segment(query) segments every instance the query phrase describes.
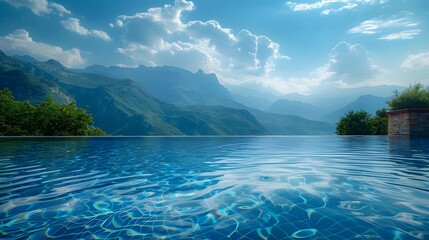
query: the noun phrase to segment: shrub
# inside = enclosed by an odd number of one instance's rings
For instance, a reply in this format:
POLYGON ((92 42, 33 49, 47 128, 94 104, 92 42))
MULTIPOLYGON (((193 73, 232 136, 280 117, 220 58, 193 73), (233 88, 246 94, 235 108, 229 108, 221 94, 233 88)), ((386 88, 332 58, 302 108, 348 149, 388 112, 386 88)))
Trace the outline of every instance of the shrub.
POLYGON ((358 112, 350 111, 343 116, 342 116, 337 124, 336 129, 336 134, 341 135, 387 135, 388 131, 388 125, 387 110, 384 108, 376 111, 376 117, 372 117, 368 112, 364 111, 356 111, 358 112))
POLYGON ((339 135, 370 135, 371 133, 371 127, 369 123, 371 116, 370 114, 364 111, 359 111, 355 112, 353 111, 349 111, 349 112, 344 115, 346 116, 341 117, 339 122, 337 124, 336 129, 336 133, 339 135))
POLYGON ((429 108, 429 88, 425 88, 422 84, 418 83, 409 87, 401 93, 395 90, 394 97, 391 101, 387 102, 391 110, 396 110, 408 108, 429 108))
POLYGON ((10 90, 6 88, 0 91, 0 135, 13 136, 77 136, 100 135, 108 135, 100 129, 92 127, 93 121, 92 116, 83 109, 77 108, 75 102, 70 103, 65 105, 61 105, 54 102, 52 98, 49 99, 36 105, 32 105, 29 101, 20 102, 15 100, 10 90))

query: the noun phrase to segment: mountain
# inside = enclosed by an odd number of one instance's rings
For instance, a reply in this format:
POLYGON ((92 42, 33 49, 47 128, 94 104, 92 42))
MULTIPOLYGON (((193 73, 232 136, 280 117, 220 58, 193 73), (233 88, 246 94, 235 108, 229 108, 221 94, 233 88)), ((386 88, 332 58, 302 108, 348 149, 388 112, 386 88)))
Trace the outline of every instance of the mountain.
POLYGON ((85 68, 85 72, 90 73, 94 73, 111 77, 125 79, 130 79, 135 81, 142 85, 145 90, 152 95, 157 98, 168 103, 184 105, 218 105, 237 108, 243 108, 244 106, 234 101, 229 91, 220 84, 215 74, 206 74, 200 70, 194 73, 175 67, 146 67, 141 65, 136 68, 130 68, 113 66, 107 67, 96 65, 85 68))
POLYGON ((246 107, 253 108, 260 110, 264 110, 268 108, 272 103, 272 102, 267 99, 262 97, 250 96, 244 96, 236 93, 232 93, 232 95, 235 101, 246 106, 246 107))
POLYGON ((375 96, 384 97, 388 97, 392 96, 395 90, 401 91, 405 89, 404 87, 393 85, 383 85, 379 86, 370 86, 354 88, 343 88, 343 89, 331 87, 322 88, 313 90, 312 94, 306 95, 302 95, 297 93, 293 93, 285 95, 281 98, 293 101, 298 101, 306 103, 313 105, 317 107, 324 112, 330 113, 335 111, 351 103, 356 100, 360 96, 369 94, 375 96))
POLYGON ((34 63, 39 61, 34 58, 28 55, 20 56, 16 55, 12 57, 14 58, 25 62, 29 62, 34 63))
MULTIPOLYGON (((74 70, 66 68, 57 61, 51 60, 44 62, 26 62, 4 55, 0 50, 0 88, 7 87, 11 89, 18 100, 29 100, 33 103, 37 103, 51 96, 58 102, 62 103, 77 102, 78 107, 86 107, 88 112, 92 114, 96 126, 111 134, 118 135, 231 135, 290 134, 333 134, 332 126, 326 123, 307 120, 296 116, 285 116, 277 114, 272 114, 239 105, 239 109, 217 105, 190 104, 186 105, 169 104, 154 97, 137 82, 126 78, 118 79, 108 72, 101 75, 83 70, 74 70)), ((221 104, 220 99, 211 99, 207 93, 205 102, 221 104)), ((221 86, 214 75, 209 76, 212 80, 215 88, 221 86)), ((184 71, 186 76, 194 76, 199 74, 207 77, 208 75, 201 72, 195 74, 184 71)), ((170 68, 156 68, 162 75, 161 70, 170 68)), ((128 69, 118 68, 118 70, 128 71, 128 69)), ((177 73, 182 71, 173 68, 177 73)))
POLYGON ((392 98, 388 97, 380 97, 371 95, 367 94, 369 95, 364 95, 357 98, 356 100, 342 108, 339 109, 323 117, 323 120, 329 122, 337 122, 341 116, 350 111, 358 111, 363 110, 368 112, 374 115, 376 111, 382 108, 386 108, 388 107, 387 102, 392 98))
POLYGON ((267 113, 263 111, 252 109, 254 110, 249 110, 252 115, 271 133, 274 135, 329 135, 334 134, 335 130, 335 124, 318 121, 309 120, 298 116, 292 115, 287 115, 273 114, 267 113))
POLYGON ((45 100, 51 96, 57 102, 63 104, 71 102, 72 98, 68 94, 63 88, 52 82, 47 80, 35 77, 24 72, 19 70, 4 70, 0 65, 0 89, 6 87, 12 90, 16 99, 22 100, 30 100, 31 103, 37 103, 45 100), (29 99, 29 95, 31 98, 29 99))
POLYGON ((250 87, 241 85, 234 85, 229 84, 225 85, 232 95, 235 101, 244 105, 250 108, 254 108, 260 110, 265 110, 279 98, 273 94, 268 92, 264 92, 263 90, 256 90, 258 89, 255 85, 254 88, 250 87))
POLYGON ((266 111, 272 113, 286 115, 295 115, 299 116, 303 118, 314 120, 319 120, 323 114, 323 112, 318 108, 317 107, 307 103, 305 103, 298 101, 293 101, 284 99, 280 99, 275 102, 270 106, 268 107, 266 111))
POLYGON ((93 115, 95 126, 100 127, 107 132, 116 135, 181 135, 185 134, 200 135, 243 135, 250 134, 255 135, 268 133, 264 128, 248 111, 216 106, 200 106, 180 107, 160 101, 149 94, 137 83, 131 80, 122 80, 90 73, 84 73, 66 68, 56 61, 52 60, 44 62, 31 63, 7 56, 0 51, 0 88, 9 87, 18 100, 29 100, 34 103, 44 100, 49 96, 63 103, 77 101, 78 108, 87 106, 87 111, 93 115))

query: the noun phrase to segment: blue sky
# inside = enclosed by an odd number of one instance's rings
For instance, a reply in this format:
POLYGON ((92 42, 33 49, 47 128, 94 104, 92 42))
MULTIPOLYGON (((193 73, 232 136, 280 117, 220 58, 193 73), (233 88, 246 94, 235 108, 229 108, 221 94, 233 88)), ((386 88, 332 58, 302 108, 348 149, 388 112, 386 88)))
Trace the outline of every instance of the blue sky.
POLYGON ((10 55, 30 55, 42 61, 52 58, 71 68, 83 68, 93 64, 126 66, 130 67, 142 64, 149 66, 177 66, 194 72, 199 69, 216 73, 223 83, 247 86, 284 93, 292 92, 309 93, 320 87, 352 87, 391 84, 406 86, 416 82, 429 83, 429 5, 426 0, 274 0, 267 1, 253 0, 177 0, 173 1, 149 0, 94 1, 80 0, 0 0, 0 49, 10 55))

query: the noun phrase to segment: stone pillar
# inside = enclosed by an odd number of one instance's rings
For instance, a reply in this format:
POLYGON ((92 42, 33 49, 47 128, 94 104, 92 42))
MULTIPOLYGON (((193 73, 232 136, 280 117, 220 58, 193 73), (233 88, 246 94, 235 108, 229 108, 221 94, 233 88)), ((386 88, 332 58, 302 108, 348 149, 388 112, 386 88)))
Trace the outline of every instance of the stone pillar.
POLYGON ((422 136, 429 136, 429 108, 424 108, 420 109, 405 109, 390 111, 388 113, 388 134, 392 136, 397 135, 422 136))

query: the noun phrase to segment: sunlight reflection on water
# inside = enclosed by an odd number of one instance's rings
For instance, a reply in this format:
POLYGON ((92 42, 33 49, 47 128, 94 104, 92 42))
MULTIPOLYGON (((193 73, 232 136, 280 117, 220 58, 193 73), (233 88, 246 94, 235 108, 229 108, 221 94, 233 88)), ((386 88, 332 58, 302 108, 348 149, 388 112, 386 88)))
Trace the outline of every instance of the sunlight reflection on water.
POLYGON ((222 238, 277 239, 287 238, 300 239, 424 239, 429 237, 429 208, 427 204, 429 197, 429 139, 417 139, 378 137, 294 136, 288 137, 192 137, 111 138, 0 139, 0 236, 8 238, 29 238, 33 239, 54 238, 185 238, 218 239, 222 238))

